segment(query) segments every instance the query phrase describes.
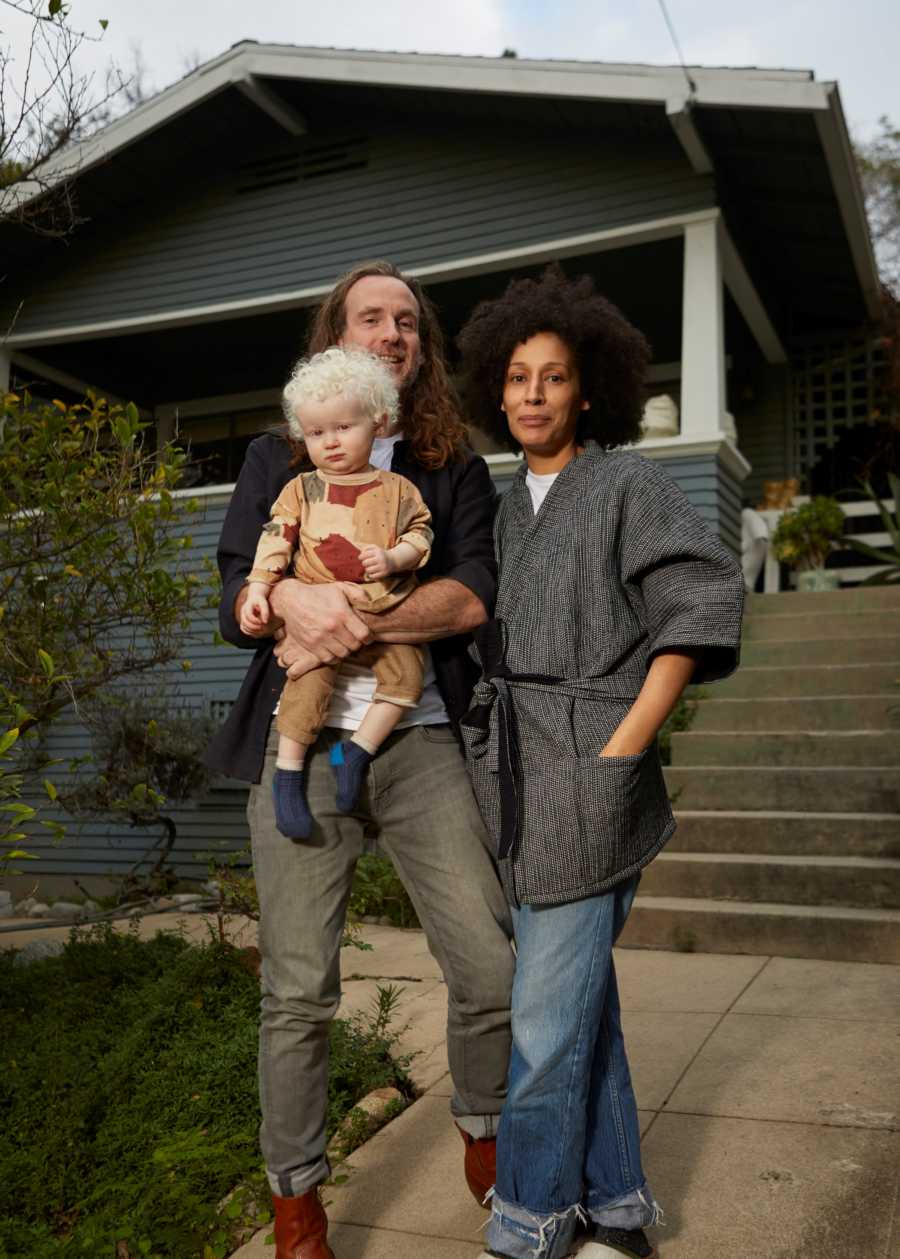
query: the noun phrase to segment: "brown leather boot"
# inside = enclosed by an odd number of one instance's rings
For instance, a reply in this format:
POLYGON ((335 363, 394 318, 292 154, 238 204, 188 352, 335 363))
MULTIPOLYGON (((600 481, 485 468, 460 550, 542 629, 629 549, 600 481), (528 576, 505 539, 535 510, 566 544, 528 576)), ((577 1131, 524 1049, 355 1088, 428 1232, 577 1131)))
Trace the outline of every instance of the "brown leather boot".
POLYGON ((273 1194, 275 1218, 274 1230, 276 1247, 274 1259, 335 1259, 334 1253, 327 1243, 327 1216, 319 1198, 318 1188, 314 1188, 297 1197, 279 1197, 273 1194))
POLYGON ((484 1200, 489 1191, 494 1185, 496 1177, 496 1137, 476 1138, 457 1126, 466 1146, 464 1166, 466 1181, 469 1188, 479 1205, 484 1205, 484 1200))

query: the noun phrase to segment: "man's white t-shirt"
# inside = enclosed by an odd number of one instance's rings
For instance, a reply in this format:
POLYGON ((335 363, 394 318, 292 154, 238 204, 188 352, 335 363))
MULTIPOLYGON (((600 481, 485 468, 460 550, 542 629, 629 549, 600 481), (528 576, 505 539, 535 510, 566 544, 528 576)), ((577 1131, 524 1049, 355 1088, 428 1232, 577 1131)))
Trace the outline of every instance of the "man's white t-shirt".
MULTIPOLYGON (((375 688, 375 678, 372 670, 345 660, 338 674, 335 687, 324 724, 328 727, 354 730, 358 728, 373 697, 375 688)), ((424 690, 419 705, 398 723, 398 729, 420 724, 433 724, 447 722, 449 718, 436 683, 431 654, 427 644, 420 644, 425 654, 424 690)), ((375 439, 370 459, 372 466, 384 470, 390 470, 395 444, 404 437, 401 432, 388 437, 375 439)))

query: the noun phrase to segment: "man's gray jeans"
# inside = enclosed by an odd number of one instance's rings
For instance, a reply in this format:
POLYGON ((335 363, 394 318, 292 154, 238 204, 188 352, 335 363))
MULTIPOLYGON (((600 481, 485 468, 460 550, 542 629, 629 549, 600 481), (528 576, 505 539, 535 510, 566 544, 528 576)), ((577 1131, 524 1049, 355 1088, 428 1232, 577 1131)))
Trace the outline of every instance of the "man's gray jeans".
POLYGON ((271 789, 278 735, 272 726, 261 783, 251 789, 248 807, 255 877, 261 910, 262 994, 259 1063, 262 1114, 261 1143, 271 1188, 278 1196, 296 1196, 321 1182, 330 1173, 325 1154, 329 1023, 340 1003, 340 947, 355 864, 374 832, 405 884, 448 986, 448 1054, 455 1092, 450 1107, 460 1126, 476 1137, 493 1136, 505 1094, 510 1047, 509 1006, 514 964, 510 915, 488 851, 488 842, 455 738, 447 725, 412 727, 390 736, 372 763, 357 812, 347 816, 336 812, 334 779, 327 752, 346 732, 325 730, 310 754, 308 799, 316 822, 311 838, 301 842, 282 837, 274 823, 271 789))

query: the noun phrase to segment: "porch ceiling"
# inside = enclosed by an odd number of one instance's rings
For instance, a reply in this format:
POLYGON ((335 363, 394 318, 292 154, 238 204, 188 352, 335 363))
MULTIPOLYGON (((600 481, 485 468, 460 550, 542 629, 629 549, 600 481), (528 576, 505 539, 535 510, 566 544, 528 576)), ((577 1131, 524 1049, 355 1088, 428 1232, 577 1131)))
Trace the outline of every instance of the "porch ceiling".
MULTIPOLYGON (((292 363, 303 351, 309 311, 297 310, 143 333, 41 347, 36 356, 45 363, 110 393, 129 397, 144 406, 279 387, 292 363)), ((638 246, 568 259, 564 264, 568 275, 593 274, 598 287, 649 337, 657 363, 680 359, 683 243, 679 237, 638 246)), ((511 275, 538 274, 542 266, 522 267, 426 286, 438 309, 452 366, 456 362, 455 337, 476 303, 502 292, 511 275)), ((729 351, 751 339, 736 311, 729 302, 729 351)))

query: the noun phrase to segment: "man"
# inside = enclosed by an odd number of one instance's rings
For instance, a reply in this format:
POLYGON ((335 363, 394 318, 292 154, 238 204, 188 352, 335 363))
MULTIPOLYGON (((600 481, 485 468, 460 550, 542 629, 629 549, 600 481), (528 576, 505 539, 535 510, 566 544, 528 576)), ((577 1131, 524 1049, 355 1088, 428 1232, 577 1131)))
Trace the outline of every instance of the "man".
POLYGON ((261 916, 262 1000, 260 1043, 261 1142, 275 1205, 276 1259, 334 1259, 316 1187, 330 1174, 325 1152, 328 1026, 340 1000, 339 951, 355 862, 373 832, 405 883, 448 986, 448 1053, 455 1091, 450 1108, 464 1139, 466 1181, 480 1200, 493 1184, 496 1125, 505 1092, 509 1047, 509 1003, 513 966, 509 915, 455 737, 454 724, 467 708, 476 673, 466 651, 469 631, 484 621, 493 605, 496 575, 492 542, 493 490, 484 461, 470 453, 447 376, 437 316, 417 284, 387 262, 360 265, 340 280, 314 319, 309 348, 314 354, 332 344, 367 349, 387 364, 401 393, 401 431, 377 443, 372 460, 415 483, 432 514, 435 544, 421 584, 396 610, 371 616, 353 609, 338 585, 307 586, 295 580, 283 580, 272 590, 272 617, 260 641, 240 634, 238 622, 258 536, 299 452, 284 438, 271 433, 251 443, 222 531, 218 556, 223 585, 219 620, 226 640, 257 651, 231 715, 210 748, 209 762, 224 772, 252 782, 248 811, 261 916), (374 679, 351 662, 342 669, 323 733, 309 755, 308 798, 316 826, 309 841, 286 840, 275 827, 271 797, 277 738, 271 720, 284 680, 320 663, 341 660, 375 637, 382 641, 431 643, 422 702, 374 758, 357 812, 337 813, 328 752, 343 730, 354 728, 371 697, 374 679))

